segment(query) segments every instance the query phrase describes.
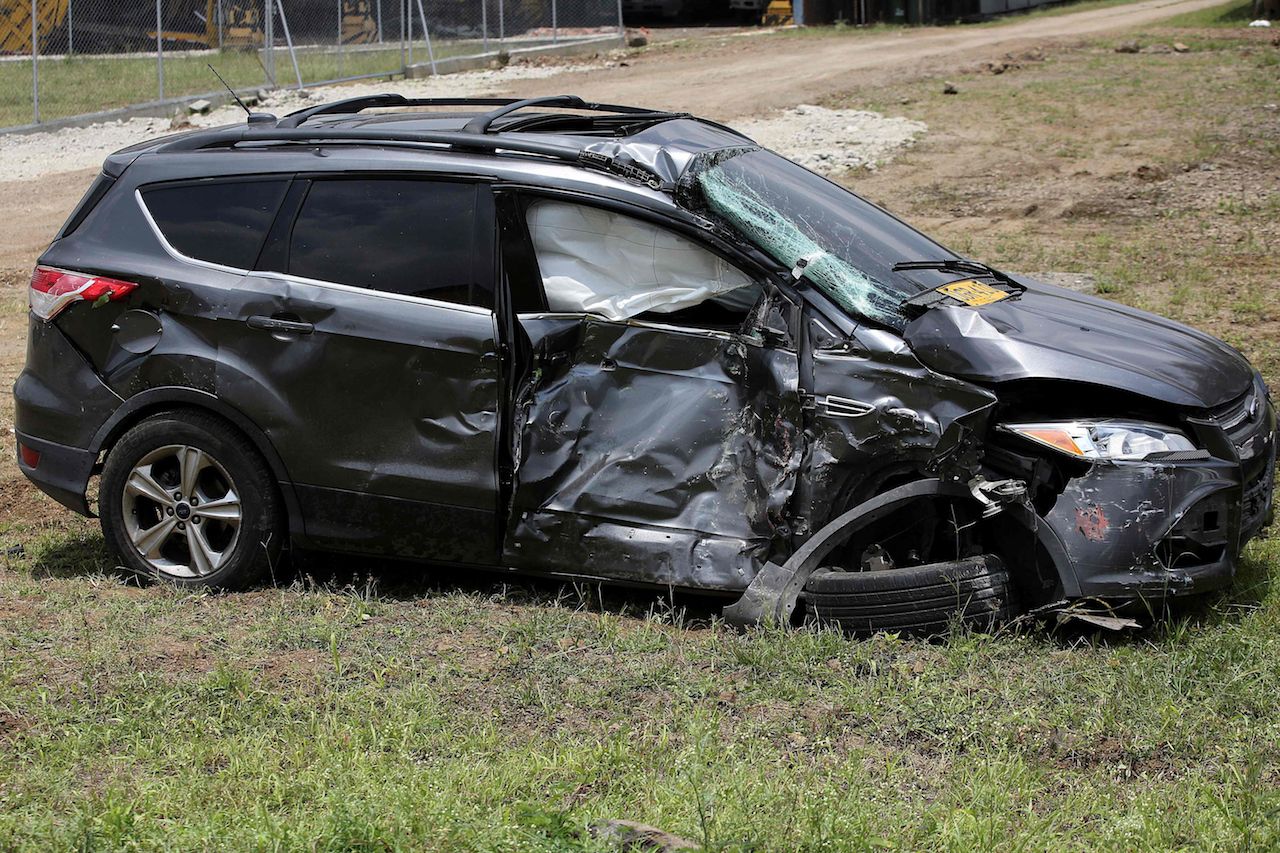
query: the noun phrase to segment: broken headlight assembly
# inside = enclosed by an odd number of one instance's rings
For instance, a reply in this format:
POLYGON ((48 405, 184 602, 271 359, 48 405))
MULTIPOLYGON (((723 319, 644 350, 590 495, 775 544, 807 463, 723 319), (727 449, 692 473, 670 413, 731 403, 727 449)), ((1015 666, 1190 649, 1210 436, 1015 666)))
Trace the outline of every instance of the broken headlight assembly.
POLYGON ((1071 456, 1090 460, 1133 461, 1143 460, 1153 455, 1173 452, 1196 451, 1196 447, 1186 435, 1176 430, 1156 424, 1113 420, 1077 421, 1003 424, 1004 429, 1071 456))

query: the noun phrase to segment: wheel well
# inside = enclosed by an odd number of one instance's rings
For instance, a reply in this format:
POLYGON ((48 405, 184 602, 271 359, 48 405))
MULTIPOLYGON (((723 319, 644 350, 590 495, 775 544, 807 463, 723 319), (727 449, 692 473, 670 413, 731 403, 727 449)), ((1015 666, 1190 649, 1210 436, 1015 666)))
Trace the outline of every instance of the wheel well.
POLYGON ((299 507, 291 481, 282 461, 267 437, 246 419, 220 411, 221 406, 206 405, 201 401, 161 399, 133 406, 103 427, 97 442, 99 470, 107 455, 124 434, 143 421, 158 415, 187 411, 214 418, 242 436, 251 444, 271 471, 284 505, 290 535, 302 535, 302 525, 299 507))

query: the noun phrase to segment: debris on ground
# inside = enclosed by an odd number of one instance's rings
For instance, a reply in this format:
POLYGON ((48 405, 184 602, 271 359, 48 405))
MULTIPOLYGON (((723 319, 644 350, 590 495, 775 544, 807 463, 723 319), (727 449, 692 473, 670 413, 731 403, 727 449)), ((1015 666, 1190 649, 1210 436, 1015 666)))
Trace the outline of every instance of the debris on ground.
POLYGON ((206 99, 198 99, 187 104, 187 113, 194 115, 198 114, 201 115, 208 114, 212 109, 212 103, 206 99))
POLYGON ((1140 180, 1146 182, 1156 182, 1164 180, 1169 176, 1163 167, 1146 164, 1138 166, 1133 175, 1140 180))
POLYGON ((589 830, 592 836, 601 841, 609 842, 623 850, 639 853, 667 853, 680 850, 698 850, 700 845, 652 826, 628 820, 607 820, 592 825, 589 830))
POLYGON ((914 143, 916 137, 927 131, 927 124, 902 117, 887 117, 875 112, 855 110, 834 110, 812 105, 801 105, 764 118, 734 122, 734 127, 763 146, 816 171, 830 173, 861 168, 873 170, 880 164, 886 163, 901 149, 914 143))
POLYGON ((1009 71, 1022 68, 1025 63, 1040 62, 1045 61, 1046 57, 1044 50, 1038 46, 1016 53, 1006 53, 998 59, 985 61, 972 68, 973 72, 999 75, 1009 71))
POLYGON ((648 46, 650 34, 648 28, 639 28, 637 29, 628 29, 626 33, 626 43, 628 47, 633 48, 648 46))
POLYGON ((1179 42, 1175 42, 1172 46, 1174 52, 1179 53, 1185 53, 1190 51, 1190 48, 1185 43, 1179 42))
POLYGON ((954 82, 946 81, 943 86, 942 92, 945 94, 953 95, 958 93, 958 88, 954 82))
POLYGON ((1126 40, 1117 45, 1114 52, 1121 53, 1131 53, 1135 54, 1140 52, 1142 46, 1135 40, 1126 40))

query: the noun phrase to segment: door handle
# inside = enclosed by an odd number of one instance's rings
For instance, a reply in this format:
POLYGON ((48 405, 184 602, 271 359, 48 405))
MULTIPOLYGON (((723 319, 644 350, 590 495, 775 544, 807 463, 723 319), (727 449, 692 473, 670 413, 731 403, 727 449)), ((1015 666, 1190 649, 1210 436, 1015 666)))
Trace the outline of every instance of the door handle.
POLYGON ((287 319, 276 316, 255 315, 248 318, 246 322, 250 328, 275 332, 282 332, 296 334, 311 334, 314 330, 314 324, 303 321, 287 319))

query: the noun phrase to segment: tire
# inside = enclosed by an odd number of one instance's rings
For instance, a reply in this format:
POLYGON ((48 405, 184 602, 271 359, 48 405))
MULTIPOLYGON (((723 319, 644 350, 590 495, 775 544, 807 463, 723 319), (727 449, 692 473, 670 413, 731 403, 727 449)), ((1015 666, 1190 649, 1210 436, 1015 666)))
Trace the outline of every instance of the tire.
POLYGON ((141 576, 163 580, 184 588, 240 589, 259 581, 276 562, 282 547, 285 529, 277 487, 269 467, 248 439, 218 417, 194 410, 180 410, 151 416, 129 430, 108 453, 99 488, 99 509, 105 541, 127 568, 141 576))
POLYGON ((819 569, 810 578, 801 596, 808 620, 836 625, 852 633, 898 632, 919 635, 944 634, 957 620, 966 626, 987 629, 1018 614, 1008 572, 1000 559, 992 554, 949 562, 879 571, 851 572, 830 568, 819 569))

